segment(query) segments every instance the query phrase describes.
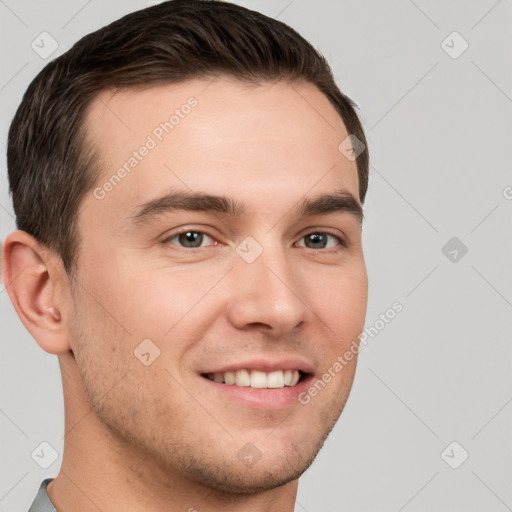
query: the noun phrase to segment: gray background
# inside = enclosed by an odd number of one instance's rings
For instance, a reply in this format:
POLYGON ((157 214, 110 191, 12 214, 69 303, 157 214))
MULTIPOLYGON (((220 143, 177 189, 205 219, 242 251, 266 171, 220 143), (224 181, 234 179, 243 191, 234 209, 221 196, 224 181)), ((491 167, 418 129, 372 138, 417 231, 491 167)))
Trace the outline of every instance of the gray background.
MULTIPOLYGON (((362 351, 353 390, 343 415, 316 461, 300 481, 296 511, 512 511, 512 370, 511 317, 512 297, 511 176, 512 94, 512 4, 510 0, 453 1, 329 1, 239 1, 296 28, 326 55, 343 90, 359 104, 369 140, 372 165, 364 237, 370 287, 367 325, 371 325, 397 300, 404 308, 362 351), (467 41, 469 48, 455 59, 464 44, 455 31, 467 41), (442 249, 453 236, 455 245, 442 249), (461 243, 469 250, 464 256, 461 243)), ((22 327, 3 287, 0 292, 1 321, 0 365, 2 462, 0 472, 0 511, 26 512, 43 477, 57 475, 61 460, 63 428, 62 391, 57 357, 44 353, 22 327), (48 469, 41 469, 29 455, 44 441, 50 442, 60 456, 48 469)), ((0 0, 0 81, 1 137, 3 145, 11 118, 29 82, 47 61, 32 50, 31 43, 43 31, 49 32, 59 45, 53 57, 64 51, 81 36, 130 11, 151 4, 140 0, 102 2, 98 0, 46 1, 0 0)), ((0 181, 0 235, 2 239, 14 226, 2 149, 0 181)))

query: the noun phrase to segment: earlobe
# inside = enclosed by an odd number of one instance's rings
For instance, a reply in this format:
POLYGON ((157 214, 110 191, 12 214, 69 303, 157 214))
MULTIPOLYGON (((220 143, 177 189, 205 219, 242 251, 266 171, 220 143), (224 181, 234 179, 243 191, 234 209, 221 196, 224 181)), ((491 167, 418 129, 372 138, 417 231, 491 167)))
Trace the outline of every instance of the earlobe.
POLYGON ((64 293, 58 293, 64 285, 64 271, 58 263, 58 256, 45 248, 26 232, 18 230, 9 234, 3 243, 2 260, 2 276, 5 288, 16 311, 21 321, 43 350, 49 353, 58 355, 72 350, 69 342, 68 327, 64 321, 63 309, 67 306, 64 293))

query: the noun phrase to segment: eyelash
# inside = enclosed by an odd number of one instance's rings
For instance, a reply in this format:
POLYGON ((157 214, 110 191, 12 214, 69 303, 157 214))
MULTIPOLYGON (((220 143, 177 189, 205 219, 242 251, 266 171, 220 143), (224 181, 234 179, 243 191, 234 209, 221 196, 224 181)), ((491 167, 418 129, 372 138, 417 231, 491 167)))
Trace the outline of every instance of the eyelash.
MULTIPOLYGON (((312 231, 307 233, 300 238, 301 241, 308 236, 315 234, 327 235, 328 236, 335 239, 339 244, 339 246, 332 248, 327 249, 323 248, 318 249, 305 247, 305 248, 316 252, 331 253, 338 252, 342 248, 347 248, 348 246, 347 242, 338 235, 336 235, 328 231, 312 231)), ((169 244, 171 240, 175 239, 181 235, 189 232, 194 233, 199 233, 207 236, 214 240, 216 239, 211 235, 204 231, 192 229, 184 229, 163 240, 162 243, 169 244)), ((189 251, 191 251, 204 249, 209 246, 203 247, 194 247, 186 248, 188 247, 178 246, 189 251)))

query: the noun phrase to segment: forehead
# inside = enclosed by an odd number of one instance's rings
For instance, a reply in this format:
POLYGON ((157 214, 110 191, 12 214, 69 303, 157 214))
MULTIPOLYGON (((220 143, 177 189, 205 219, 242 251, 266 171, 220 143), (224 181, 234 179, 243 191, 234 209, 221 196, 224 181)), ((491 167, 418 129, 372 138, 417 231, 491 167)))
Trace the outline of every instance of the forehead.
POLYGON ((323 190, 345 188, 358 198, 357 168, 354 161, 349 161, 337 148, 348 135, 342 120, 327 98, 311 84, 266 83, 257 85, 237 83, 227 79, 192 80, 178 84, 156 86, 144 90, 104 91, 90 105, 87 121, 89 143, 95 148, 102 175, 95 185, 105 191, 105 197, 94 205, 101 208, 113 207, 125 211, 170 187, 226 195, 232 192, 250 199, 273 195, 280 201, 291 195, 302 196, 315 187, 323 190))

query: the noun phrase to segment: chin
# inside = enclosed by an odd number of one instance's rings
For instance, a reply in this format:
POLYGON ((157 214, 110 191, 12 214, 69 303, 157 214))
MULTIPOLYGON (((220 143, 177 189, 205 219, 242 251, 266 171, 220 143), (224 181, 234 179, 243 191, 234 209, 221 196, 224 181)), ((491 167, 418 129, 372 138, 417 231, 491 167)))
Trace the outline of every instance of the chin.
MULTIPOLYGON (((311 432, 299 440, 293 441, 282 439, 272 442, 268 439, 255 442, 261 451, 251 443, 247 443, 240 449, 238 443, 236 450, 230 450, 225 446, 221 453, 216 457, 212 451, 203 451, 199 457, 189 456, 186 462, 186 471, 191 479, 201 485, 209 488, 213 491, 220 494, 245 495, 259 493, 279 487, 297 479, 310 467, 323 445, 334 424, 330 428, 320 434, 311 432)), ((277 431, 269 436, 277 436, 277 431)), ((215 452, 219 449, 217 445, 215 452)))
POLYGON ((247 495, 259 493, 280 487, 299 478, 312 463, 318 452, 316 449, 314 453, 296 454, 285 458, 274 455, 271 460, 264 461, 265 456, 251 465, 244 465, 237 460, 235 463, 219 465, 215 464, 195 464, 195 461, 191 461, 188 471, 194 481, 209 488, 220 495, 247 495))

